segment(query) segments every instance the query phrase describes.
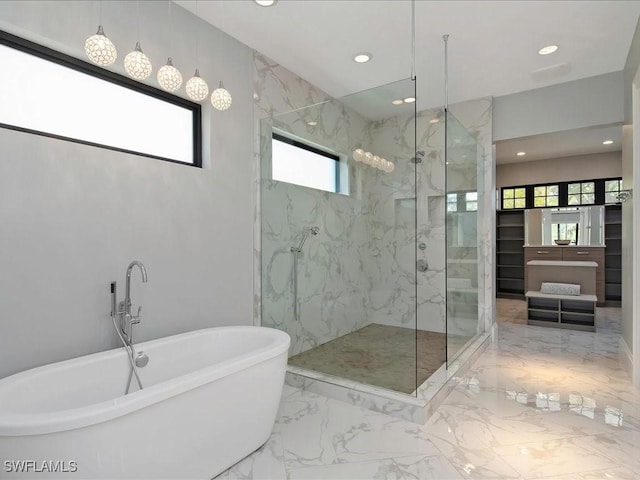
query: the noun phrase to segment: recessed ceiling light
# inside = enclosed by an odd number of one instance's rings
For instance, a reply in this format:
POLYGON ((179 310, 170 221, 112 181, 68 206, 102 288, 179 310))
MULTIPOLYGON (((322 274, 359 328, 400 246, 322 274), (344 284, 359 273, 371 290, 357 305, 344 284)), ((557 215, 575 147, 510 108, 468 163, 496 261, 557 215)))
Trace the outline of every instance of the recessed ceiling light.
POLYGON ((264 7, 269 7, 275 5, 275 3, 278 1, 276 0, 254 0, 256 4, 257 4, 264 7))
POLYGON ((439 119, 435 118, 433 120, 432 118, 429 122, 429 123, 434 124, 438 123, 439 121, 439 119))
POLYGON ((408 97, 403 99, 404 103, 412 103, 416 101, 416 98, 412 97, 408 97))
POLYGON ((317 124, 317 122, 315 121, 309 121, 308 120, 307 125, 312 126, 316 126, 317 124))
POLYGON ((541 55, 546 55, 551 54, 557 51, 558 50, 558 46, 556 45, 548 45, 550 46, 546 46, 540 49, 538 52, 541 55))
POLYGON ((522 152, 518 152, 517 155, 518 156, 522 156, 526 155, 526 152, 520 151, 522 152))
POLYGON ((614 143, 613 140, 606 140, 602 142, 604 146, 605 145, 609 145, 614 143))
POLYGON ((405 102, 401 99, 397 99, 390 102, 394 105, 400 105, 404 103, 405 102))
POLYGON ((364 63, 369 62, 372 58, 372 54, 365 52, 360 52, 362 53, 358 53, 353 56, 353 60, 357 63, 364 63))

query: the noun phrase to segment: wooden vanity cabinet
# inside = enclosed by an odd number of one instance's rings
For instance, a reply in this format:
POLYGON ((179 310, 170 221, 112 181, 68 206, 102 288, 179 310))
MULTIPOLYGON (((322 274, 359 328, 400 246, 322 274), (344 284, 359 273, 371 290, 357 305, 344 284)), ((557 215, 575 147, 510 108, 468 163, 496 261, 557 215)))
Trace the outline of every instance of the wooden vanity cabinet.
MULTIPOLYGON (((528 279, 527 262, 531 260, 552 260, 575 261, 592 261, 598 264, 596 271, 596 287, 597 305, 600 306, 604 305, 605 299, 605 247, 579 246, 525 246, 525 260, 524 264, 525 274, 525 292, 529 291, 527 277, 528 279)), ((547 281, 552 281, 555 279, 551 278, 547 281)))

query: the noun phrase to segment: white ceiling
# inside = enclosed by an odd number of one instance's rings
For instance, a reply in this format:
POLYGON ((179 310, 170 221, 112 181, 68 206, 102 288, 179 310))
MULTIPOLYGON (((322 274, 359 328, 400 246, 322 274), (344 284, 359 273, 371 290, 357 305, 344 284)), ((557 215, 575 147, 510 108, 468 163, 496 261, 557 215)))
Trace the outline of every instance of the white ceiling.
POLYGON ((496 142, 496 160, 497 164, 513 163, 566 157, 571 156, 620 151, 622 146, 622 126, 614 126, 594 127, 519 138, 500 142, 496 142), (607 145, 601 144, 606 140, 613 140, 613 144, 607 145), (517 156, 517 152, 525 152, 526 156, 517 156))
MULTIPOLYGON (((606 73, 623 69, 640 11, 640 1, 536 1, 532 0, 498 1, 438 1, 416 0, 416 60, 418 111, 444 104, 443 34, 449 34, 449 103, 486 96, 498 96, 606 73), (537 55, 538 48, 555 43, 561 48, 555 54, 544 56, 537 55)), ((336 98, 409 77, 411 71, 411 1, 404 0, 281 0, 273 7, 260 7, 251 0, 197 1, 198 16, 249 46, 261 52, 336 98), (372 52, 373 60, 366 64, 355 64, 351 55, 361 51, 372 52)), ((196 0, 177 0, 176 3, 195 13, 196 0)))
MULTIPOLYGON (((251 0, 192 0, 173 0, 199 16, 240 41, 259 51, 333 96, 338 97, 363 92, 343 100, 368 118, 374 118, 416 107, 418 111, 444 105, 444 55, 442 35, 449 34, 449 102, 454 103, 486 96, 499 96, 616 71, 623 69, 640 12, 640 1, 546 1, 526 0, 416 1, 416 47, 417 105, 391 106, 390 100, 405 93, 409 87, 401 83, 371 92, 363 91, 409 77, 411 72, 411 0, 279 0, 274 7, 260 7, 251 0), (352 62, 353 54, 363 51, 373 53, 373 60, 366 64, 352 62), (559 50, 552 55, 540 56, 536 51, 549 44, 559 44, 559 50)), ((496 144, 497 163, 501 164, 620 150, 621 126, 608 126, 515 139, 496 144), (602 146, 602 141, 609 138, 615 141, 611 146, 602 146), (524 157, 515 156, 518 151, 528 152, 524 157)))

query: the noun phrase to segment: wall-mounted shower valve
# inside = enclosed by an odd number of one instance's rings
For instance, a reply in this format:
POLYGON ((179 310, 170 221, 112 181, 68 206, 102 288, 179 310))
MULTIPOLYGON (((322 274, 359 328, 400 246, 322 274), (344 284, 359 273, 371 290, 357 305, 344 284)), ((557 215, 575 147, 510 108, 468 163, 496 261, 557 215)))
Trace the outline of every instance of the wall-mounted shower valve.
POLYGON ((417 270, 421 272, 426 272, 428 269, 428 264, 427 260, 423 259, 421 259, 417 261, 417 270))

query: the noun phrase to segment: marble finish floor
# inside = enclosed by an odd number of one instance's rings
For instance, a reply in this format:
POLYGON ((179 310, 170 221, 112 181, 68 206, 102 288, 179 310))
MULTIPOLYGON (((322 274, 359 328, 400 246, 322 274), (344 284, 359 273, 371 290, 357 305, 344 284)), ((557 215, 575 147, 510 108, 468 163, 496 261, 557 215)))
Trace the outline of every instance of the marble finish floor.
POLYGON ((372 324, 290 358, 289 364, 327 374, 337 376, 358 382, 377 386, 408 394, 413 392, 445 362, 446 334, 377 324, 372 324))
MULTIPOLYGON (((619 335, 612 333, 566 331, 505 322, 499 323, 496 341, 487 348, 464 376, 455 379, 457 385, 425 425, 419 425, 315 394, 285 386, 274 430, 265 446, 217 477, 222 480, 243 479, 283 480, 288 479, 392 479, 396 480, 461 479, 544 479, 549 480, 640 479, 640 392, 634 389, 619 359, 619 335)), ((616 320, 605 318, 604 324, 616 324, 616 320)))

